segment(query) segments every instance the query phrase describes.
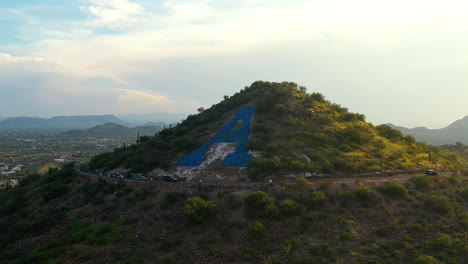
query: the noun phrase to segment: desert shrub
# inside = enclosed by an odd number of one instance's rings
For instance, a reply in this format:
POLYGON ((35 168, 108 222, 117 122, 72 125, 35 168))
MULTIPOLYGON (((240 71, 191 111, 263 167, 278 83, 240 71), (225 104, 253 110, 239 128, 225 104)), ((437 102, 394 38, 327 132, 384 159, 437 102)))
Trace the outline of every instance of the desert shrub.
POLYGON ((404 138, 402 133, 398 130, 394 129, 388 125, 382 124, 383 125, 376 126, 377 131, 379 135, 386 138, 391 140, 398 139, 402 139, 404 138))
POLYGON ((44 201, 50 201, 65 195, 69 193, 73 186, 72 180, 77 176, 77 172, 74 169, 74 163, 64 165, 63 169, 51 168, 49 170, 42 179, 42 189, 41 194, 44 201))
POLYGON ((307 179, 303 177, 300 177, 296 179, 296 184, 298 188, 305 188, 309 184, 307 179))
POLYGON ((266 150, 271 153, 274 153, 280 150, 280 146, 276 143, 271 143, 267 145, 266 146, 266 150))
POLYGON ((278 218, 280 215, 280 211, 278 207, 273 203, 272 203, 268 205, 267 206, 264 213, 266 217, 271 218, 278 218))
POLYGON ((432 211, 441 214, 450 214, 453 210, 453 208, 448 198, 443 196, 431 195, 426 200, 424 204, 426 210, 432 211))
POLYGON ((248 225, 248 232, 251 237, 258 239, 266 236, 268 232, 265 226, 262 222, 258 221, 254 221, 248 225))
POLYGON ((311 192, 309 196, 307 201, 307 205, 312 208, 316 208, 322 206, 324 203, 326 199, 326 197, 324 193, 320 191, 313 191, 315 192, 311 192))
POLYGON ((72 184, 68 184, 61 182, 50 182, 43 187, 42 196, 43 200, 47 202, 65 195, 72 189, 72 184))
POLYGON ((298 249, 301 243, 301 239, 297 238, 294 238, 288 242, 283 248, 283 251, 286 256, 290 255, 292 252, 298 249))
POLYGON ((274 205, 274 198, 270 197, 266 192, 261 191, 257 191, 245 196, 243 199, 246 212, 249 216, 259 215, 260 214, 264 214, 268 206, 274 205))
POLYGON ((297 172, 303 171, 306 166, 307 165, 303 162, 299 160, 292 160, 294 161, 290 161, 288 165, 291 170, 297 172))
POLYGON ((95 204, 103 201, 104 195, 113 193, 115 187, 103 180, 98 180, 100 181, 84 184, 80 189, 80 190, 82 194, 82 202, 85 203, 93 202, 95 204))
POLYGON ((468 227, 468 212, 464 212, 460 214, 460 222, 463 226, 468 227))
POLYGON ((377 200, 377 197, 374 191, 370 188, 366 186, 362 186, 364 187, 359 187, 354 190, 354 194, 357 200, 361 203, 366 206, 369 206, 375 204, 377 200))
POLYGON ((432 190, 433 186, 433 179, 429 176, 414 176, 416 177, 412 177, 411 180, 413 183, 415 188, 418 190, 426 192, 432 190))
POLYGON ((409 193, 407 188, 400 183, 398 182, 388 182, 383 186, 379 187, 378 190, 380 192, 384 195, 390 197, 394 199, 406 198, 409 197, 409 193))
POLYGON ((301 209, 299 204, 292 200, 288 199, 285 199, 280 205, 280 210, 283 215, 290 216, 299 214, 301 209))
POLYGON ((459 194, 460 198, 466 202, 468 202, 468 188, 466 188, 462 190, 459 194))
POLYGON ((3 214, 8 214, 16 211, 22 208, 24 205, 26 201, 25 196, 21 195, 17 195, 15 196, 13 195, 2 201, 1 202, 0 209, 0 213, 3 214))
POLYGON ((190 197, 186 202, 184 208, 184 213, 186 218, 190 223, 194 223, 199 224, 204 222, 209 219, 213 218, 216 215, 218 206, 214 203, 210 201, 206 201, 199 197, 190 197))
POLYGON ((163 209, 167 209, 182 201, 186 197, 186 193, 182 192, 178 192, 172 191, 174 192, 167 192, 164 197, 162 202, 161 207, 163 209))
POLYGON ((415 260, 414 264, 442 264, 438 260, 431 256, 425 255, 419 255, 415 260))
POLYGON ((355 199, 355 195, 354 191, 350 190, 342 190, 337 193, 337 198, 340 202, 342 206, 347 206, 355 199))
POLYGON ((321 244, 313 245, 310 248, 310 256, 307 263, 311 263, 324 264, 333 263, 337 261, 337 255, 334 249, 334 245, 330 242, 326 242, 321 244))
POLYGON ((441 233, 437 233, 434 241, 434 245, 435 245, 442 249, 447 249, 452 247, 453 246, 455 242, 449 234, 441 233))
POLYGON ((95 222, 81 221, 75 221, 69 226, 67 231, 63 233, 57 241, 54 241, 48 246, 52 248, 55 247, 59 247, 65 245, 70 245, 78 243, 83 243, 87 245, 106 245, 114 242, 117 236, 118 227, 125 224, 125 220, 118 219, 104 225, 99 225, 95 222))
POLYGON ((281 168, 281 163, 282 165, 281 159, 279 156, 275 156, 272 158, 258 157, 253 159, 248 162, 248 166, 247 175, 251 180, 259 180, 269 174, 273 174, 278 171, 277 170, 281 168))
POLYGON ((253 136, 249 141, 248 144, 248 149, 250 150, 254 150, 259 151, 257 150, 262 150, 264 146, 264 143, 262 139, 253 136))

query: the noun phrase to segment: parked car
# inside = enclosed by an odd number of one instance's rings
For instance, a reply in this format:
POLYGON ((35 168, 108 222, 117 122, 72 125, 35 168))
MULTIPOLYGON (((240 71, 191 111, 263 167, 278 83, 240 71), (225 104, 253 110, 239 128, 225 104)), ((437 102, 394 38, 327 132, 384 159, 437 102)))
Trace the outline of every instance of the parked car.
POLYGON ((170 175, 165 175, 167 176, 163 176, 162 179, 163 181, 170 182, 176 182, 178 181, 175 177, 170 175))
POLYGON ((137 180, 146 180, 144 181, 149 180, 148 178, 142 175, 137 175, 139 176, 135 176, 134 179, 137 180))
POLYGON ((110 176, 114 178, 124 179, 125 178, 122 174, 118 173, 111 173, 111 175, 110 176))
POLYGON ((426 170, 425 173, 427 176, 437 176, 438 174, 439 173, 433 170, 426 170))

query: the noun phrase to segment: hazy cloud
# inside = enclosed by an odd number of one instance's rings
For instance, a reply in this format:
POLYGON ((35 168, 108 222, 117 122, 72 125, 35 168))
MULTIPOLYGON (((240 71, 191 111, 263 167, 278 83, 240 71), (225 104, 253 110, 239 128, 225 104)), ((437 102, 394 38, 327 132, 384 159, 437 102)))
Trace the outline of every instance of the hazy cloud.
POLYGON ((0 100, 22 104, 22 99, 12 99, 13 90, 28 91, 30 99, 38 98, 37 102, 24 109, 9 103, 8 112, 28 112, 50 115, 65 108, 71 113, 111 113, 169 111, 173 112, 194 111, 199 106, 209 106, 256 80, 293 81, 307 86, 309 91, 322 92, 329 100, 339 103, 353 111, 363 113, 374 123, 390 122, 403 125, 424 125, 439 127, 468 114, 468 110, 462 99, 468 96, 466 70, 468 63, 468 19, 466 15, 468 4, 460 0, 435 1, 321 0, 266 1, 198 0, 188 1, 174 0, 158 1, 140 0, 90 0, 65 2, 85 17, 58 18, 54 23, 25 8, 8 8, 8 14, 19 22, 18 32, 27 42, 0 46, 0 96, 0 100), (86 82, 96 78, 109 80, 107 85, 86 82))

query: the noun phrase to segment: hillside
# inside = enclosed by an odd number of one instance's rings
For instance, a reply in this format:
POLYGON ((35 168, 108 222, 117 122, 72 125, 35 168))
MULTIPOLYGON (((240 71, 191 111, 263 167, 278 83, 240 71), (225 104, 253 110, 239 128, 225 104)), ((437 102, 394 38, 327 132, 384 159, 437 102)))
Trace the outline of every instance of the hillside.
POLYGON ((60 171, 53 168, 43 176, 33 175, 23 180, 16 189, 0 192, 0 264, 93 263, 143 264, 200 263, 324 264, 337 263, 343 264, 444 263, 465 263, 468 252, 466 237, 468 230, 468 181, 458 176, 443 177, 415 176, 407 182, 393 182, 349 180, 340 183, 330 180, 310 183, 303 178, 288 182, 258 185, 228 186, 221 185, 124 181, 102 177, 78 177, 71 164, 60 171))
POLYGON ((412 170, 435 168, 446 171, 455 171, 466 165, 466 160, 448 151, 417 142, 412 136, 406 136, 386 125, 375 126, 366 122, 364 115, 349 112, 346 108, 328 101, 319 93, 306 94, 306 88, 290 82, 274 83, 258 81, 230 97, 225 95, 225 100, 195 115, 191 115, 177 126, 160 131, 155 137, 146 138, 139 144, 97 156, 89 164, 94 169, 112 169, 122 166, 134 172, 148 172, 156 168, 173 170, 185 155, 198 155, 196 165, 203 159, 206 151, 215 152, 219 145, 205 143, 209 142, 236 145, 232 149, 233 153, 246 134, 246 151, 255 158, 248 163, 248 175, 251 179, 258 180, 271 175, 335 173, 344 174, 375 172, 387 170, 412 170), (251 125, 243 132, 242 118, 236 116, 238 111, 255 105, 256 111, 251 119, 251 125))
POLYGON ((0 122, 0 128, 37 128, 60 129, 88 129, 95 126, 107 123, 114 123, 123 125, 127 124, 113 115, 87 115, 85 116, 58 116, 47 119, 42 118, 28 117, 21 117, 9 118, 0 122))
POLYGON ((162 126, 143 126, 132 128, 117 124, 113 123, 108 123, 96 126, 91 128, 87 130, 72 130, 61 133, 64 135, 75 137, 84 137, 107 138, 120 138, 137 139, 138 134, 141 136, 153 136, 162 129, 162 126))
POLYGON ((425 127, 407 128, 390 124, 388 125, 401 131, 404 134, 413 136, 419 141, 434 145, 441 145, 454 144, 458 142, 465 144, 468 144, 468 116, 454 122, 448 126, 444 128, 438 129, 429 129, 425 127))

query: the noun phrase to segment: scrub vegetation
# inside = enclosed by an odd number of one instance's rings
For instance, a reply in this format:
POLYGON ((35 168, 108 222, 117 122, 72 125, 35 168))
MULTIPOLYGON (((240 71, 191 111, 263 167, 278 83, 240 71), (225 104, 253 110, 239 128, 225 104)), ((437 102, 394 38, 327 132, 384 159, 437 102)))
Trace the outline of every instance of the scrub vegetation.
POLYGON ((16 264, 25 263, 260 263, 464 263, 468 252, 466 237, 468 230, 468 181, 460 176, 417 176, 404 183, 390 181, 377 184, 350 183, 340 184, 329 181, 326 186, 322 182, 312 183, 299 180, 288 184, 265 186, 261 190, 227 191, 208 186, 189 192, 174 189, 172 183, 161 186, 131 188, 123 182, 81 179, 75 173, 71 165, 61 170, 52 169, 44 175, 33 175, 23 180, 16 189, 0 192, 0 263, 16 264), (419 182, 432 182, 427 188, 419 188, 419 182))

